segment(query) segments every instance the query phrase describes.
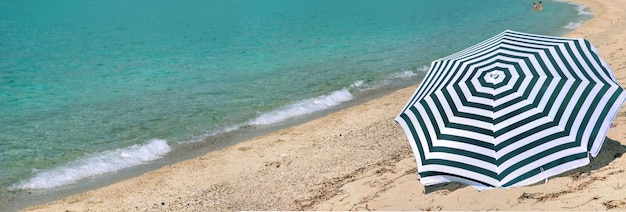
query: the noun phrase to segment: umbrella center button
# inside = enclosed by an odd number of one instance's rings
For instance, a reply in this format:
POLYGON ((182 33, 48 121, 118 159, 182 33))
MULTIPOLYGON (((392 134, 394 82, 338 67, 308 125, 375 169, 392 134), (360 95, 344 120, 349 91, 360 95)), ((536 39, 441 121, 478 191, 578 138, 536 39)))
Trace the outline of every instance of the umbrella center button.
POLYGON ((487 82, 495 85, 496 84, 501 83, 505 78, 506 77, 504 72, 500 70, 493 70, 485 75, 486 81, 487 82))

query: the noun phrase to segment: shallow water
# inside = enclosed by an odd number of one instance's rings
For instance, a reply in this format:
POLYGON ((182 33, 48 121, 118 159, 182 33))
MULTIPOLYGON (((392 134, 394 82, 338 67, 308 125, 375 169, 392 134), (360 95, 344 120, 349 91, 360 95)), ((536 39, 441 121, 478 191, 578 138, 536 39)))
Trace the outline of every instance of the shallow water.
POLYGON ((167 155, 172 145, 197 142, 247 126, 268 126, 315 112, 340 107, 360 96, 367 91, 387 88, 395 81, 415 81, 433 60, 447 55, 507 29, 540 34, 561 35, 592 17, 576 5, 551 1, 544 2, 544 11, 532 13, 532 1, 484 1, 478 2, 457 0, 437 1, 335 1, 237 0, 233 1, 195 0, 182 2, 167 0, 106 1, 100 0, 21 1, 11 0, 0 2, 0 153, 0 205, 14 191, 48 189, 74 183, 87 178, 150 162, 167 155), (132 159, 137 162, 119 164, 115 161, 132 159))

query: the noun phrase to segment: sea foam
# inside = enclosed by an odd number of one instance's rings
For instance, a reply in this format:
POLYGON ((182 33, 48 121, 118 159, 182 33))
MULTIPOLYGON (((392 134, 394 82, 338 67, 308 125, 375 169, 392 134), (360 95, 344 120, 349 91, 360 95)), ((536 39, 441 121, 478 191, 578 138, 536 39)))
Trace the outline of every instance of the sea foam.
POLYGON ((590 11, 589 11, 587 6, 585 5, 577 5, 578 16, 579 15, 592 15, 594 14, 590 11))
MULTIPOLYGON (((341 89, 330 94, 300 101, 279 108, 275 110, 260 114, 259 116, 244 123, 231 125, 229 126, 213 130, 200 136, 197 136, 189 140, 178 142, 181 144, 186 144, 204 141, 208 137, 215 136, 220 134, 234 131, 246 126, 258 126, 275 124, 276 123, 300 116, 327 109, 353 99, 352 94, 346 89, 341 89)), ((365 86, 363 81, 357 81, 350 86, 350 88, 358 89, 359 88, 365 86)))
POLYGON ((561 2, 571 4, 576 6, 576 10, 578 11, 578 15, 592 15, 594 14, 590 11, 589 11, 587 6, 582 4, 578 4, 570 1, 571 0, 556 0, 554 1, 561 2))
POLYGON ((394 79, 409 79, 418 75, 412 71, 408 70, 400 72, 391 74, 389 78, 394 79))
POLYGON ((352 94, 346 89, 340 89, 342 90, 335 91, 328 95, 321 96, 314 98, 304 100, 282 107, 276 110, 264 113, 249 122, 249 125, 267 125, 276 123, 292 118, 331 108, 349 100, 353 99, 352 94))
POLYGON ((87 157, 53 169, 40 171, 32 178, 12 186, 12 189, 47 189, 72 184, 84 179, 102 174, 114 172, 122 169, 135 166, 161 158, 166 154, 172 150, 165 140, 158 139, 154 139, 143 145, 135 145, 121 149, 107 151, 88 156, 87 157))
POLYGON ((578 28, 584 24, 584 22, 582 21, 578 21, 580 22, 570 22, 568 25, 564 26, 564 28, 569 29, 574 29, 578 28))

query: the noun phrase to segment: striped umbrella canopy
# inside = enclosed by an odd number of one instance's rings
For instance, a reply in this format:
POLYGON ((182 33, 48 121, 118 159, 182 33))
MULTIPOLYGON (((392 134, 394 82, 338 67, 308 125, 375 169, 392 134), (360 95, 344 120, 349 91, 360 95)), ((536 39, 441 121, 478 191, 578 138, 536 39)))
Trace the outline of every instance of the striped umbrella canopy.
POLYGON ((572 169, 586 165, 598 154, 613 119, 626 99, 626 92, 618 85, 611 69, 599 56, 595 47, 586 40, 555 37, 516 32, 507 30, 491 38, 459 52, 433 62, 427 74, 408 103, 396 119, 404 130, 415 155, 420 180, 425 186, 447 182, 462 182, 480 189, 521 186, 532 184, 572 169))

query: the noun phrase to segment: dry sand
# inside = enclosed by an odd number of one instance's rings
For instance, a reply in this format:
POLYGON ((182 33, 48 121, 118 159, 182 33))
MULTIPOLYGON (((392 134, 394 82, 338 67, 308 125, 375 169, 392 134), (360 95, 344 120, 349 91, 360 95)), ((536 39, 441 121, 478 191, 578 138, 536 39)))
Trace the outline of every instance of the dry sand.
MULTIPOLYGON (((611 129, 599 155, 590 165, 550 179, 547 184, 508 189, 496 189, 479 192, 471 187, 455 183, 444 184, 424 188, 418 180, 412 153, 403 132, 393 119, 416 88, 411 86, 391 94, 304 124, 252 139, 246 142, 172 165, 115 184, 39 206, 29 207, 27 211, 205 211, 260 210, 608 210, 626 210, 626 157, 622 156, 626 149, 626 113, 623 108, 616 118, 617 127, 611 129)), ((596 16, 582 27, 566 36, 571 37, 585 37, 598 47, 601 55, 612 67, 621 85, 626 88, 626 9, 626 0, 576 0, 575 2, 589 6, 596 16)))

